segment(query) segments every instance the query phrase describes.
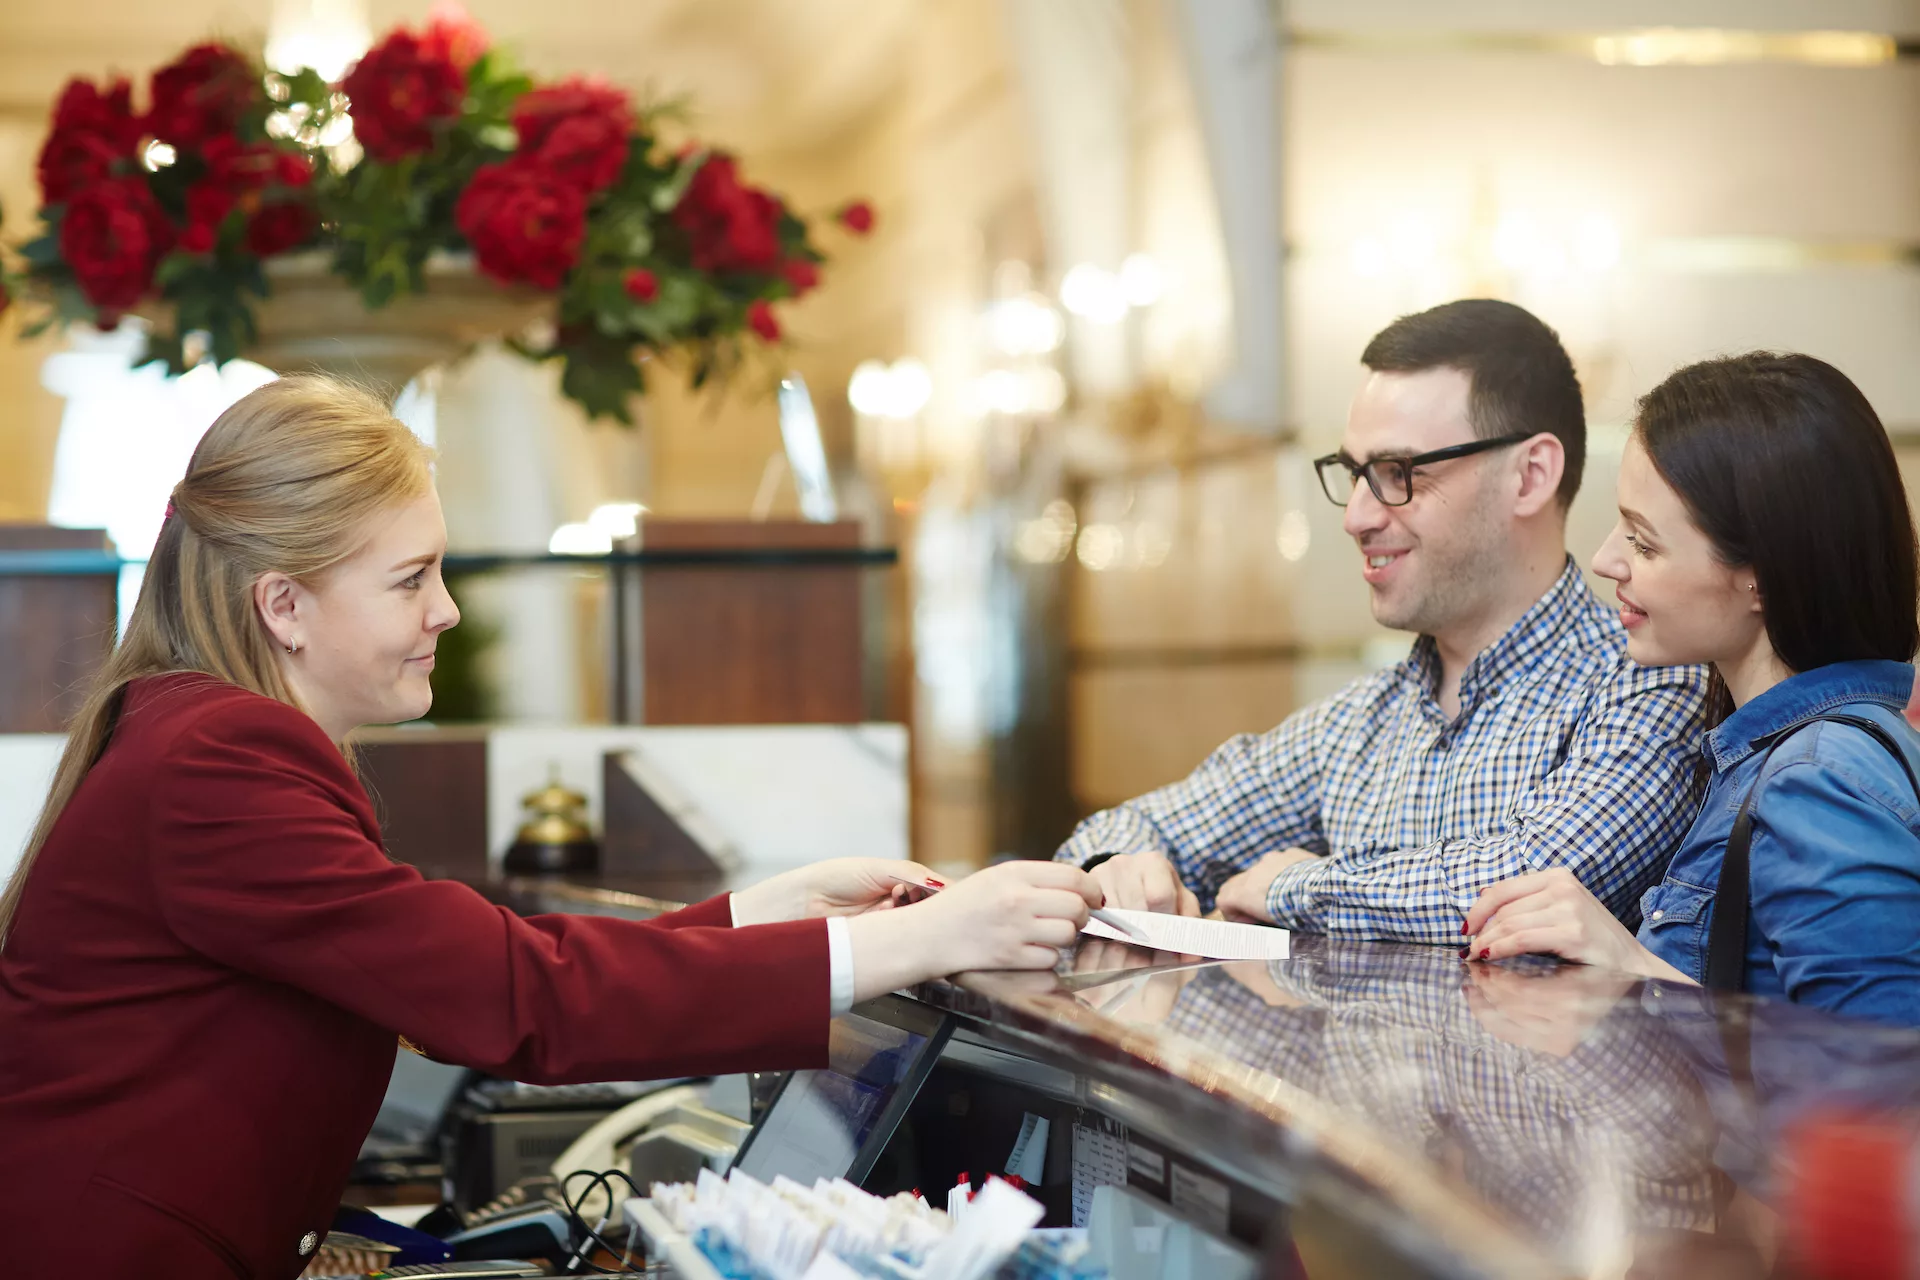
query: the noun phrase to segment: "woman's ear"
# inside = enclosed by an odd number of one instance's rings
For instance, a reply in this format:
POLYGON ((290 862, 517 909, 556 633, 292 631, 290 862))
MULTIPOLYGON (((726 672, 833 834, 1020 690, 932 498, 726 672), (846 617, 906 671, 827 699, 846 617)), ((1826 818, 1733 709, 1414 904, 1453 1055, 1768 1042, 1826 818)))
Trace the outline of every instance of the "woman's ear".
POLYGON ((297 651, 300 645, 298 630, 301 621, 299 603, 300 590, 297 583, 285 573, 271 572, 261 575, 253 585, 253 597, 256 609, 264 625, 281 648, 290 652, 297 651))

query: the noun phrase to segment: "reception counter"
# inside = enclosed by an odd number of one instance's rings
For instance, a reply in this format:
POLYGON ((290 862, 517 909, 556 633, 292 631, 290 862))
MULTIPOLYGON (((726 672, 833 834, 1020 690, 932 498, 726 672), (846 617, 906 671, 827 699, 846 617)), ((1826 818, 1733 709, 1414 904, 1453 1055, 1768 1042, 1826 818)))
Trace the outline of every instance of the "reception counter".
MULTIPOLYGON (((957 1174, 1002 1171, 1028 1117, 1050 1122, 1036 1195, 1048 1208, 1047 1225, 1076 1225, 1094 1183, 1116 1183, 1264 1256, 1270 1276, 1758 1276, 1774 1274, 1795 1125, 1827 1115, 1920 1109, 1920 1034, 1853 1022, 1792 1006, 1728 997, 1545 960, 1469 965, 1452 950, 1296 936, 1289 960, 1177 964, 1179 958, 1089 939, 1053 973, 965 975, 909 993, 953 1023, 939 1062, 866 1182, 875 1192, 951 1187, 957 1174)), ((651 914, 663 905, 641 894, 519 881, 495 890, 517 908, 651 914)))

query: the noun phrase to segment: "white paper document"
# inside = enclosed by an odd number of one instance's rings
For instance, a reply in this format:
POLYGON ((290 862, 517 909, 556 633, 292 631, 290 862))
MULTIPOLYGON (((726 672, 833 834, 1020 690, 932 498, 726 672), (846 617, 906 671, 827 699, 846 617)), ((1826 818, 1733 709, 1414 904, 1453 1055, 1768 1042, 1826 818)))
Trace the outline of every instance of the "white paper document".
POLYGON ((1161 913, 1110 908, 1103 910, 1121 919, 1141 936, 1131 938, 1099 921, 1089 919, 1081 934, 1172 952, 1194 955, 1211 959, 1283 959, 1289 956, 1290 932, 1276 927, 1193 918, 1161 913))

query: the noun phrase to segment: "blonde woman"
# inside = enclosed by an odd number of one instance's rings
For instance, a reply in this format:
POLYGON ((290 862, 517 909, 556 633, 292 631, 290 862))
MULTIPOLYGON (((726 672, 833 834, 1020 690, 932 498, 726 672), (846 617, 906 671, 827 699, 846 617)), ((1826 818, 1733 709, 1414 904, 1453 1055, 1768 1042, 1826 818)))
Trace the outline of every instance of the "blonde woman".
POLYGON ((430 881, 384 856, 374 815, 340 745, 358 724, 404 721, 427 713, 436 639, 459 618, 439 573, 446 535, 425 449, 376 399, 321 377, 291 377, 261 388, 234 405, 208 432, 177 487, 126 634, 74 725, 41 820, 0 904, 0 1276, 29 1280, 81 1260, 101 1276, 294 1278, 319 1245, 386 1084, 397 1034, 443 1059, 530 1081, 563 1082, 822 1065, 830 1015, 859 999, 963 968, 1050 967, 1101 896, 1088 875, 1053 863, 1016 864, 979 874, 918 905, 889 909, 893 863, 848 859, 819 864, 645 924, 586 916, 515 917, 460 884, 430 881))

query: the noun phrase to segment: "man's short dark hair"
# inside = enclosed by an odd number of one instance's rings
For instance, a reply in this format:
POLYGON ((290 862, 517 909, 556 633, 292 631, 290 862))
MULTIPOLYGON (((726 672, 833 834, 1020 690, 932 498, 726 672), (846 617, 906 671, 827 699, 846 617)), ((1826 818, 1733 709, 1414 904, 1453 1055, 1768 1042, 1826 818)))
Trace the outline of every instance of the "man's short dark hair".
POLYGON ((1360 359, 1373 372, 1414 373, 1442 367, 1460 370, 1470 378, 1468 421, 1479 438, 1490 438, 1514 432, 1549 432, 1562 442, 1566 464, 1556 497, 1564 508, 1570 505, 1581 483, 1587 446, 1582 392, 1571 360, 1554 330, 1520 306, 1492 299, 1457 300, 1397 319, 1373 338, 1360 359))

